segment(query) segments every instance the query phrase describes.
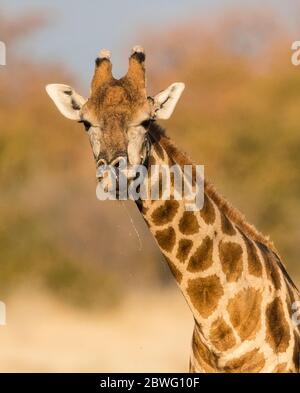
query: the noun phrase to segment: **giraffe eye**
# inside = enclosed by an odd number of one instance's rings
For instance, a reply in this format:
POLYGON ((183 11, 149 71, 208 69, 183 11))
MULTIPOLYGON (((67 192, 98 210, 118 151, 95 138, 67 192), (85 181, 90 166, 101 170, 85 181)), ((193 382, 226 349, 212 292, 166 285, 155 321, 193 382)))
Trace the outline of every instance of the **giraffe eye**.
POLYGON ((86 120, 80 120, 79 123, 82 123, 84 126, 86 131, 88 131, 91 126, 92 126, 91 123, 86 120))

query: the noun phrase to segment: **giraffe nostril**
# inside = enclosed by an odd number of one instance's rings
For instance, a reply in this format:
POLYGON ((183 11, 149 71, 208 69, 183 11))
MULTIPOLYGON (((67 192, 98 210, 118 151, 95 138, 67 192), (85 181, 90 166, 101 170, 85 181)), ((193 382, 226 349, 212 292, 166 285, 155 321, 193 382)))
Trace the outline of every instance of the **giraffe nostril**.
POLYGON ((110 173, 110 175, 113 175, 116 179, 120 174, 126 167, 127 161, 125 156, 120 156, 108 162, 104 159, 100 159, 97 161, 96 170, 96 178, 101 179, 105 178, 105 174, 110 173))
POLYGON ((105 167, 107 164, 106 160, 101 158, 102 159, 99 159, 96 163, 97 168, 99 168, 99 167, 104 165, 105 167))
POLYGON ((120 166, 120 161, 117 161, 114 165, 115 168, 119 168, 120 166))
POLYGON ((111 161, 110 165, 114 167, 115 169, 119 169, 125 165, 126 165, 126 157, 122 156, 120 156, 115 159, 111 161))

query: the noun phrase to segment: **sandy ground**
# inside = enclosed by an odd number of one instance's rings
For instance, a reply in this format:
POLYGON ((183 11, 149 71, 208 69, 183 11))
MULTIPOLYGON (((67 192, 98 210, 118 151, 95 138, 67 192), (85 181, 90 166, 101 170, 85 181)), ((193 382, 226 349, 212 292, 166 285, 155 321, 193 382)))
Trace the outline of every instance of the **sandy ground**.
POLYGON ((138 294, 132 295, 126 299, 121 307, 111 311, 99 312, 85 312, 63 305, 39 292, 31 293, 26 292, 17 294, 6 302, 7 312, 7 321, 6 326, 0 326, 0 371, 27 371, 112 372, 174 372, 187 371, 193 323, 191 315, 186 304, 179 291, 169 290, 153 294, 138 294))

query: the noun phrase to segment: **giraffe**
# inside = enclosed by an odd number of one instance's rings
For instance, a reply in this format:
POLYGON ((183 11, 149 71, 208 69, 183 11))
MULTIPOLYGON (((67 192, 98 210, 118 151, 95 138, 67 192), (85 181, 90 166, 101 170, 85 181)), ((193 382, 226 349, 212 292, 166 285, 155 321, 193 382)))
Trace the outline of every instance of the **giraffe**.
MULTIPOLYGON (((194 327, 189 368, 190 372, 213 372, 228 373, 257 372, 300 372, 300 328, 292 321, 293 305, 300 298, 298 290, 289 276, 273 244, 245 220, 243 216, 218 194, 212 184, 204 180, 204 201, 202 209, 195 211, 186 210, 183 201, 174 199, 174 183, 168 200, 137 200, 136 204, 155 239, 193 315, 194 327)), ((142 164, 149 168, 154 164, 171 166, 175 164, 182 168, 185 164, 194 165, 187 155, 179 150, 156 121, 170 117, 184 89, 184 83, 175 83, 153 97, 147 97, 145 78, 145 53, 141 47, 135 46, 130 54, 128 73, 118 80, 113 77, 110 51, 104 50, 100 52, 95 63, 95 70, 91 84, 90 97, 86 100, 68 85, 52 84, 46 86, 47 92, 62 114, 69 119, 83 123, 89 138, 97 168, 109 164, 117 169, 121 159, 126 158, 130 165, 142 164)), ((147 181, 161 182, 160 178, 153 179, 151 174, 147 181)))

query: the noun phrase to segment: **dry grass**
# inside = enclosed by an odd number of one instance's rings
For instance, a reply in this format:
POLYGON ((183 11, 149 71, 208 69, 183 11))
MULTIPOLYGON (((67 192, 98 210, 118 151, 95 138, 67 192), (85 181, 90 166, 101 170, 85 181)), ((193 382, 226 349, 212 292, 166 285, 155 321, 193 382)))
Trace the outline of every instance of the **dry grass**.
POLYGON ((143 295, 137 293, 128 297, 124 302, 122 306, 113 310, 99 313, 95 312, 83 312, 60 303, 38 292, 28 293, 20 293, 7 301, 7 325, 0 328, 0 370, 8 372, 20 371, 25 372, 54 372, 162 372, 174 372, 187 371, 192 330, 192 318, 187 306, 179 292, 172 290, 158 293, 143 295))

